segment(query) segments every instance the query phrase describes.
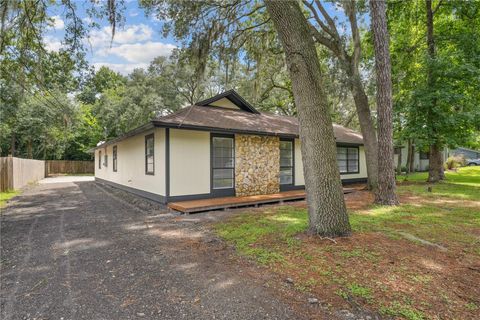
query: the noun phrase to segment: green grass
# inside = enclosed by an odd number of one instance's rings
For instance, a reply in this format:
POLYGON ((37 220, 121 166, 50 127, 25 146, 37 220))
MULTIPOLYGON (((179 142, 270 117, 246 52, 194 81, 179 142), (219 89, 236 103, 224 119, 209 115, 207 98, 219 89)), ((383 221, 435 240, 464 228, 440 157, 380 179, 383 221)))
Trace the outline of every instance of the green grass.
MULTIPOLYGON (((357 212, 350 212, 350 222, 354 232, 382 232, 393 238, 400 238, 399 231, 410 233, 418 237, 429 241, 442 243, 455 242, 461 245, 470 244, 477 240, 476 236, 467 231, 471 228, 480 228, 480 214, 477 206, 466 206, 463 200, 480 201, 480 167, 460 168, 457 172, 446 172, 447 179, 443 182, 433 185, 432 192, 428 192, 426 183, 427 173, 417 173, 409 175, 408 181, 415 184, 403 185, 399 182, 398 189, 399 194, 411 194, 421 197, 424 201, 412 202, 393 207, 383 206, 373 206, 368 210, 357 212)), ((253 245, 273 236, 279 241, 284 242, 293 250, 300 245, 300 241, 292 236, 307 229, 308 223, 307 209, 285 206, 274 211, 270 209, 261 214, 245 214, 237 216, 225 223, 216 224, 216 229, 219 235, 228 241, 232 242, 241 253, 249 256, 260 257, 263 262, 269 262, 270 256, 274 260, 281 259, 275 248, 267 249, 253 245)), ((347 256, 366 256, 365 252, 343 252, 347 256)), ((367 254, 373 260, 373 256, 367 254)))
POLYGON ((469 200, 480 200, 480 167, 469 167, 459 168, 456 172, 450 171, 446 171, 446 180, 434 185, 425 183, 429 174, 425 172, 411 174, 407 176, 403 175, 397 176, 398 186, 398 191, 400 194, 407 193, 411 193, 420 194, 429 197, 443 196, 441 197, 455 198, 469 200), (432 187, 432 192, 428 192, 427 190, 428 186, 432 187))
POLYGON ((406 304, 401 303, 397 301, 393 301, 390 305, 381 307, 380 312, 386 315, 397 317, 402 317, 409 320, 422 320, 426 319, 425 315, 421 312, 417 310, 406 304))
POLYGON ((6 204, 8 200, 15 196, 19 194, 19 191, 17 190, 8 190, 10 191, 0 192, 0 208, 3 208, 6 204))
MULTIPOLYGON (((412 320, 426 319, 438 310, 429 304, 439 295, 422 299, 411 297, 409 292, 396 292, 399 281, 406 287, 414 286, 427 292, 435 292, 436 279, 429 269, 421 270, 410 261, 404 260, 382 267, 381 271, 372 271, 396 254, 396 250, 391 251, 368 241, 351 243, 351 239, 363 241, 362 235, 373 237, 368 239, 376 239, 377 234, 386 234, 385 243, 402 248, 406 245, 413 256, 427 245, 416 239, 406 239, 405 233, 448 248, 449 253, 459 252, 472 261, 480 258, 480 242, 478 236, 480 229, 480 167, 467 167, 454 172, 446 172, 447 179, 440 183, 432 185, 425 182, 427 177, 426 173, 416 173, 409 176, 407 182, 398 184, 398 191, 404 201, 401 205, 393 207, 372 205, 364 209, 349 212, 350 222, 355 236, 338 244, 331 242, 305 243, 301 235, 308 227, 307 208, 288 206, 270 207, 261 212, 257 211, 236 215, 224 222, 215 225, 216 233, 235 246, 239 254, 249 257, 282 275, 289 274, 296 276, 294 289, 301 292, 320 290, 338 298, 359 300, 372 306, 385 315, 412 320), (357 266, 370 271, 370 278, 365 278, 357 266), (432 193, 427 190, 427 186, 432 186, 432 193)), ((473 303, 464 302, 462 309, 474 312, 480 307, 473 303)), ((453 297, 445 295, 445 301, 453 297)))

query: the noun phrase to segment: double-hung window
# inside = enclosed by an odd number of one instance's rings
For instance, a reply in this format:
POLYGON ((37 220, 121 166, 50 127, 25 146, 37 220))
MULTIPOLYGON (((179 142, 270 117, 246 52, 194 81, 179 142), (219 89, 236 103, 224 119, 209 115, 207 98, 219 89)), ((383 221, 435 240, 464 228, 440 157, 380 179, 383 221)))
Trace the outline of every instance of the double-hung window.
POLYGON ((117 146, 113 146, 112 164, 112 165, 114 173, 115 172, 117 172, 117 146))
POLYGON ((280 185, 288 185, 293 184, 293 140, 280 140, 280 185))
POLYGON ((100 149, 98 152, 98 169, 101 169, 102 153, 100 149))
POLYGON ((359 173, 359 151, 358 147, 337 147, 337 161, 339 168, 341 174, 354 173, 359 173))
POLYGON ((212 183, 213 189, 227 189, 234 188, 234 141, 233 137, 219 136, 212 136, 212 183))
POLYGON ((145 173, 148 175, 154 175, 154 136, 155 135, 152 134, 145 136, 145 173))

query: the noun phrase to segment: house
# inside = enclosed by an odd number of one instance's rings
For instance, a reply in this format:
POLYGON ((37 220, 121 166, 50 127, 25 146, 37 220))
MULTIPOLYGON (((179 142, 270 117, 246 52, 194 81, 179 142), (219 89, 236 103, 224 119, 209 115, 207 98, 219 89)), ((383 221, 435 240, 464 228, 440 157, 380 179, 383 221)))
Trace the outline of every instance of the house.
MULTIPOLYGON (((429 165, 429 156, 428 152, 422 152, 415 149, 413 156, 413 169, 416 171, 428 171, 429 165)), ((397 169, 400 164, 403 169, 407 166, 408 158, 408 149, 407 145, 402 146, 394 147, 394 164, 397 169)))
MULTIPOLYGON (((455 149, 444 148, 442 154, 443 152, 443 160, 446 161, 448 157, 452 156, 463 155, 467 159, 475 159, 480 158, 480 151, 478 151, 462 147, 459 147, 455 149)), ((416 171, 428 171, 429 167, 429 156, 428 152, 424 152, 415 150, 413 156, 413 169, 416 171)), ((394 164, 397 169, 399 164, 403 168, 407 167, 408 152, 408 146, 406 144, 395 147, 394 152, 394 164)))
POLYGON ((479 150, 475 150, 463 147, 458 147, 455 149, 449 150, 449 152, 448 152, 450 156, 458 156, 462 155, 465 159, 480 159, 480 152, 479 150))
MULTIPOLYGON (((159 117, 117 138, 98 145, 95 149, 95 179, 100 182, 114 186, 162 203, 230 196, 240 196, 278 193, 284 191, 304 188, 304 180, 298 122, 296 118, 265 113, 258 111, 234 91, 230 90, 214 97, 197 103, 170 115, 159 117)), ((342 181, 348 183, 366 181, 367 176, 362 136, 357 132, 334 124, 334 131, 337 142, 337 155, 342 181)))

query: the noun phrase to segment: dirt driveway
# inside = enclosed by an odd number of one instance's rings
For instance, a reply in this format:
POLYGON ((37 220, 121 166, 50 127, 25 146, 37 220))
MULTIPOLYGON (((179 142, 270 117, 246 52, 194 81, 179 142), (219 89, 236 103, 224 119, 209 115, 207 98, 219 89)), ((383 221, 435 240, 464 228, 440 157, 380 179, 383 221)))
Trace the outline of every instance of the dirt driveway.
POLYGON ((244 274, 240 266, 230 261, 228 251, 205 231, 202 220, 192 216, 185 218, 162 214, 149 214, 92 182, 65 182, 39 185, 27 191, 1 212, 1 260, 0 319, 9 319, 275 319, 298 319, 302 317, 277 298, 265 284, 244 274))

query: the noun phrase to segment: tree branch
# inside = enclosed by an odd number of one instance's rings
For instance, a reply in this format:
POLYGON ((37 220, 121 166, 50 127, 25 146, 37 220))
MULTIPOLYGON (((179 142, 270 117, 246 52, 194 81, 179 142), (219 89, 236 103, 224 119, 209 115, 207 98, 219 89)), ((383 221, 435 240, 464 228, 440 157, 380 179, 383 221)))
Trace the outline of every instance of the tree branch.
POLYGON ((361 53, 361 49, 360 36, 357 22, 355 6, 355 0, 351 0, 344 3, 344 7, 350 22, 351 29, 354 48, 352 59, 354 70, 358 70, 358 66, 360 61, 361 53))

